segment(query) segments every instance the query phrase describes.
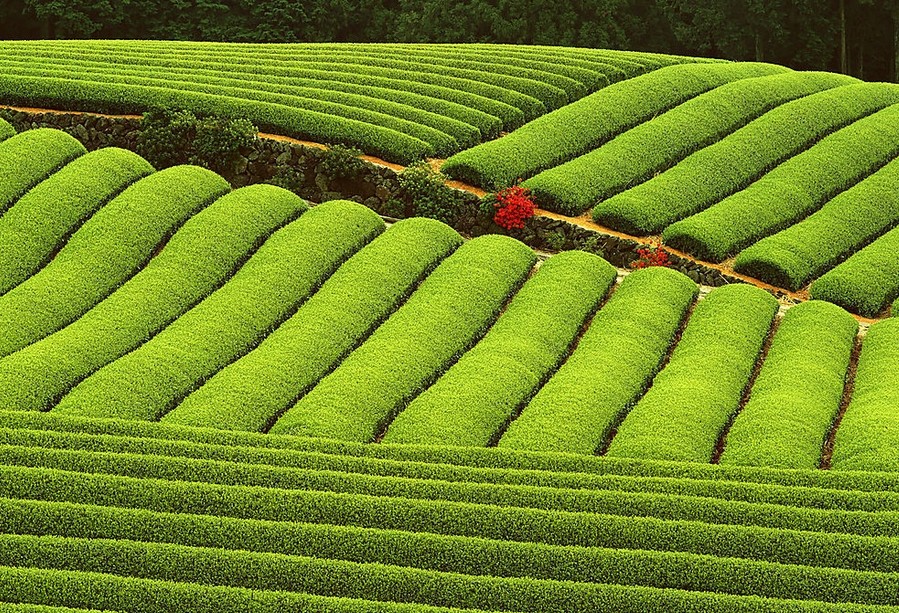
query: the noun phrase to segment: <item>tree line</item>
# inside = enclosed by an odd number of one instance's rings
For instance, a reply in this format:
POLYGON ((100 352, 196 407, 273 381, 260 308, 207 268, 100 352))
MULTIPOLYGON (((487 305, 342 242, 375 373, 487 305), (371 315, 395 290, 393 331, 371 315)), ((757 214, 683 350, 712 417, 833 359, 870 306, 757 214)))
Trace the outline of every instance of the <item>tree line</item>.
POLYGON ((163 39, 256 42, 485 42, 614 48, 773 62, 801 69, 839 71, 869 80, 899 80, 899 0, 302 0, 3 0, 0 4, 0 39, 80 38, 163 39))

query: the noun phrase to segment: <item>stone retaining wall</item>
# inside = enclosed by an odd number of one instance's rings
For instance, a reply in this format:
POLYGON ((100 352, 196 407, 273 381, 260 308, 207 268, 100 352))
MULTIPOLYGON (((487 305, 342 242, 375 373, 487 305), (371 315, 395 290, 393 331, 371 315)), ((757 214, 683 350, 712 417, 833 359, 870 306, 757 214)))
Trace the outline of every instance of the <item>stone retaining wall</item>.
MULTIPOLYGON (((331 178, 322 173, 319 163, 325 151, 319 148, 260 138, 253 146, 244 150, 231 171, 222 174, 236 187, 257 183, 274 181, 293 190, 301 197, 312 202, 322 202, 335 199, 349 199, 363 204, 385 216, 403 217, 413 213, 412 204, 400 185, 397 172, 390 168, 366 162, 356 177, 350 178, 331 178)), ((524 230, 506 231, 478 212, 477 197, 467 192, 459 192, 463 212, 454 226, 469 237, 498 232, 508 234, 535 248, 550 251, 581 249, 597 253, 617 267, 626 268, 637 258, 636 249, 642 246, 636 241, 600 233, 563 220, 540 216, 530 220, 524 230)), ((140 128, 140 119, 69 113, 36 113, 0 108, 0 117, 8 121, 19 131, 41 127, 56 128, 72 134, 90 150, 112 146, 136 150, 140 128)), ((670 258, 671 266, 686 274, 696 282, 710 286, 718 286, 742 281, 738 278, 672 254, 670 258)))

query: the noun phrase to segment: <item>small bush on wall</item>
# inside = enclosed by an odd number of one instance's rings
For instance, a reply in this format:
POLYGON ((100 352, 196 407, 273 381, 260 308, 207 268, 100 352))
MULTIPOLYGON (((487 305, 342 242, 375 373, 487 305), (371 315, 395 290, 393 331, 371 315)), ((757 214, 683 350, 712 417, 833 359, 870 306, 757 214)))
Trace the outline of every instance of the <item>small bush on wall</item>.
POLYGON ((249 120, 211 116, 198 117, 188 110, 157 109, 144 114, 136 152, 160 169, 180 164, 195 164, 228 175, 240 155, 240 149, 251 145, 256 138, 258 130, 249 120))

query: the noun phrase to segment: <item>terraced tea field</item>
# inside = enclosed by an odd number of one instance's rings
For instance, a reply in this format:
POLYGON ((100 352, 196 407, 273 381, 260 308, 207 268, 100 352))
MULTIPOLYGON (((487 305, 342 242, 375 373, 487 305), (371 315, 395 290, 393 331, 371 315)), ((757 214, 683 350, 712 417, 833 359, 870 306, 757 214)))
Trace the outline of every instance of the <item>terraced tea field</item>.
MULTIPOLYGON (((733 265, 742 270, 752 251, 818 237, 809 255, 841 265, 807 265, 806 279, 819 278, 806 302, 787 308, 752 284, 703 287, 664 266, 624 274, 598 256, 584 251, 540 254, 510 236, 467 237, 433 218, 386 222, 369 208, 348 200, 312 204, 273 184, 234 188, 222 177, 197 165, 156 169, 134 152, 108 147, 88 152, 73 136, 46 127, 18 132, 0 119, 0 612, 880 612, 899 610, 899 317, 866 324, 833 302, 876 313, 898 298, 891 170, 898 153, 893 86, 772 67, 615 52, 502 46, 245 46, 77 41, 1 44, 0 104, 137 112, 154 100, 203 111, 253 112, 256 122, 300 138, 378 144, 367 151, 399 160, 454 152, 487 140, 447 161, 446 169, 497 186, 521 176, 540 199, 553 189, 587 195, 573 212, 619 205, 621 223, 659 223, 646 231, 669 237, 705 212, 731 211, 745 222, 727 236, 742 243, 761 237, 733 265), (783 218, 807 215, 801 222, 771 235, 783 223, 751 207, 766 201, 783 218), (633 194, 652 188, 669 200, 653 208, 633 194), (699 171, 698 159, 718 160, 720 172, 699 171)), ((725 216, 701 218, 726 234, 725 216)))
POLYGON ((194 112, 244 116, 271 132, 327 143, 345 143, 392 161, 406 163, 428 156, 446 156, 510 130, 612 83, 668 65, 694 59, 639 53, 490 45, 467 46, 401 45, 261 45, 99 41, 0 41, 0 97, 5 103, 110 112, 141 112, 151 107, 185 108, 194 112))
POLYGON ((686 64, 669 67, 615 84, 534 121, 505 137, 454 155, 442 168, 447 174, 487 187, 504 187, 523 177, 542 207, 576 217, 591 208, 593 220, 606 227, 640 236, 660 235, 665 244, 711 262, 731 261, 735 270, 789 291, 810 287, 811 295, 871 317, 883 311, 899 294, 899 270, 890 254, 895 253, 896 235, 890 231, 899 223, 893 195, 899 141, 895 119, 899 110, 899 85, 862 82, 844 75, 788 71, 774 66, 751 64, 686 64))

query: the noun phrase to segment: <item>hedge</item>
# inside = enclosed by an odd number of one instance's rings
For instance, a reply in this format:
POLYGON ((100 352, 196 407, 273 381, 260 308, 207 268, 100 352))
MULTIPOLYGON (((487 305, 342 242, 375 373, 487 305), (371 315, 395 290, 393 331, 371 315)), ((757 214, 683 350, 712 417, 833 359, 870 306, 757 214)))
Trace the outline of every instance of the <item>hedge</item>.
POLYGON ((781 322, 746 406, 737 417, 727 437, 721 463, 727 463, 789 468, 815 468, 819 466, 823 446, 842 402, 847 372, 858 328, 858 322, 843 310, 829 303, 810 301, 791 308, 781 322))
POLYGON ((684 275, 665 268, 654 268, 629 274, 616 289, 607 304, 599 311, 568 360, 527 405, 498 442, 500 448, 590 454, 600 449, 610 430, 642 393, 659 367, 687 310, 697 294, 698 287, 684 275))
POLYGON ((170 477, 175 474, 189 480, 242 485, 260 485, 285 489, 309 488, 372 493, 376 492, 441 491, 441 495, 459 499, 480 491, 478 500, 504 501, 515 506, 585 510, 590 500, 604 500, 607 495, 590 491, 673 495, 846 511, 899 511, 899 495, 892 492, 870 492, 691 478, 575 474, 476 468, 408 461, 404 462, 307 452, 240 447, 226 447, 174 441, 3 429, 0 438, 4 446, 2 456, 9 463, 75 468, 90 466, 90 470, 133 475, 170 477), (476 484, 523 486, 508 488, 478 488, 476 484), (397 479, 373 479, 368 477, 393 477, 397 479))
POLYGON ((883 235, 868 246, 853 255, 811 284, 810 293, 813 298, 829 301, 864 316, 875 317, 887 308, 891 302, 899 298, 899 228, 895 228, 883 235))
MULTIPOLYGON (((212 82, 209 77, 221 78, 221 74, 227 74, 231 83, 238 87, 252 86, 253 90, 286 93, 294 93, 305 90, 322 96, 322 100, 345 101, 350 105, 411 119, 410 112, 427 119, 424 124, 440 129, 440 125, 452 126, 458 121, 478 129, 478 136, 495 137, 502 128, 502 121, 496 116, 452 101, 401 90, 405 83, 384 79, 392 88, 376 85, 366 86, 352 82, 327 80, 321 71, 309 71, 308 75, 291 78, 279 75, 284 69, 264 70, 253 72, 226 63, 179 60, 167 62, 133 64, 127 67, 116 67, 114 73, 107 62, 78 60, 70 58, 62 60, 41 56, 41 73, 57 72, 71 66, 87 72, 98 72, 120 76, 126 74, 153 76, 164 74, 182 81, 212 82)), ((0 64, 20 69, 34 69, 34 63, 15 60, 1 60, 0 64)))
POLYGON ((306 208, 305 202, 283 189, 259 185, 242 188, 224 196, 186 222, 167 243, 165 247, 145 268, 80 318, 61 330, 0 360, 0 405, 11 410, 47 410, 81 380, 116 359, 135 349, 224 283, 270 233, 300 215, 306 208))
MULTIPOLYGON (((177 583, 122 577, 104 573, 91 573, 25 568, 0 567, 0 598, 35 601, 54 605, 73 605, 78 607, 99 606, 143 613, 206 613, 210 611, 225 613, 280 613, 284 611, 300 611, 318 613, 462 613, 462 609, 439 608, 422 605, 356 600, 283 592, 252 590, 222 586, 210 586, 193 583, 177 583)), ((469 609, 463 612, 479 613, 469 609)))
POLYGON ((461 247, 429 276, 403 306, 383 324, 333 372, 283 414, 271 429, 271 433, 313 436, 360 442, 370 441, 419 393, 425 389, 465 351, 477 341, 493 323, 505 301, 524 281, 536 260, 532 250, 514 239, 495 235, 473 239, 461 247))
POLYGON ((544 171, 524 183, 532 192, 540 207, 569 215, 579 215, 597 203, 650 178, 656 173, 665 170, 695 151, 717 141, 771 109, 786 102, 828 89, 858 81, 853 78, 831 73, 785 73, 740 80, 726 84, 698 96, 663 114, 637 126, 598 148, 566 163, 544 171))
MULTIPOLYGON (((350 57, 328 56, 303 52, 299 56, 266 58, 264 54, 247 55, 246 48, 227 54, 216 54, 217 59, 236 66, 244 66, 251 71, 255 66, 264 69, 273 68, 294 69, 327 69, 336 74, 368 75, 422 83, 426 85, 453 88, 494 100, 517 110, 510 117, 520 116, 524 120, 530 120, 546 112, 546 106, 538 98, 508 86, 508 77, 499 76, 498 83, 488 82, 497 80, 497 76, 475 71, 462 71, 463 75, 437 74, 432 71, 423 71, 421 66, 414 63, 381 62, 377 65, 350 57)), ((166 54, 140 52, 136 53, 123 50, 91 52, 85 49, 69 50, 62 54, 54 49, 37 50, 38 56, 47 55, 65 58, 100 59, 110 65, 131 65, 162 60, 170 61, 166 54)), ((527 85, 534 85, 543 93, 549 92, 558 103, 567 98, 562 90, 525 79, 527 85)), ((35 59, 34 50, 25 50, 17 52, 27 58, 35 59)), ((189 54, 179 53, 175 59, 187 59, 189 54)), ((201 53, 197 61, 204 61, 201 53)))
POLYGON ((832 463, 835 470, 862 470, 899 471, 899 456, 896 449, 899 430, 897 411, 899 404, 899 390, 896 386, 893 377, 899 367, 899 319, 892 318, 871 326, 863 342, 851 399, 836 435, 832 463))
POLYGON ((352 257, 334 273, 316 294, 254 350, 220 371, 163 418, 166 423, 254 431, 266 430, 301 395, 310 389, 399 307, 422 279, 442 260, 461 244, 462 238, 449 227, 437 221, 425 219, 409 219, 398 222, 352 257))
POLYGON ((657 234, 672 223, 701 211, 748 186, 771 169, 812 146, 830 133, 899 101, 899 89, 887 84, 864 83, 834 88, 784 104, 772 110, 716 143, 698 151, 658 176, 598 204, 593 210, 593 217, 598 223, 633 234, 657 234), (807 121, 797 121, 798 117, 811 118, 807 121))
POLYGON ((0 522, 5 531, 29 535, 64 535, 68 538, 113 539, 219 549, 224 556, 233 551, 308 556, 326 559, 394 565, 472 575, 564 580, 575 576, 578 581, 706 591, 777 598, 818 599, 837 602, 887 603, 896 601, 895 574, 773 563, 764 561, 677 552, 561 546, 337 526, 282 523, 150 512, 134 509, 26 501, 0 501, 0 506, 5 512, 0 522))
MULTIPOLYGON (((620 517, 637 517, 697 521, 713 524, 748 525, 875 536, 886 535, 896 526, 897 511, 864 512, 789 506, 753 501, 720 499, 666 492, 607 490, 592 491, 561 488, 484 484, 363 475, 329 471, 290 470, 243 466, 220 462, 128 454, 57 450, 38 450, 17 446, 6 446, 0 452, 0 459, 5 466, 72 471, 101 477, 107 475, 172 482, 175 487, 187 484, 228 486, 236 498, 246 495, 247 490, 266 488, 257 497, 261 505, 272 506, 279 496, 295 499, 298 491, 326 500, 329 494, 401 499, 405 501, 463 503, 524 510, 598 514, 620 517)), ((302 493, 298 505, 304 506, 302 493)))
MULTIPOLYGON (((702 599, 715 601, 714 595, 680 590, 679 599, 664 591, 593 583, 470 575, 379 564, 370 564, 267 553, 254 553, 118 540, 100 540, 2 535, 0 539, 0 559, 7 568, 14 565, 39 569, 102 573, 149 580, 235 587, 271 592, 278 591, 384 602, 415 603, 436 606, 478 608, 494 611, 598 611, 619 600, 626 601, 640 592, 654 592, 669 604, 686 605, 678 600, 702 599)), ((792 603, 796 607, 823 607, 817 596, 808 603, 792 603)), ((848 605, 850 610, 860 608, 848 605)))
MULTIPOLYGON (((175 514, 203 515, 190 521, 192 526, 201 521, 220 532, 234 520, 261 520, 266 529, 277 530, 281 548, 294 541, 280 533, 301 530, 305 524, 316 524, 318 532, 336 526, 403 531, 411 541, 411 533, 425 532, 433 534, 551 545, 680 552, 753 559, 779 563, 897 573, 899 542, 895 537, 898 514, 828 511, 746 504, 730 504, 732 523, 709 523, 686 518, 666 518, 507 507, 473 503, 296 490, 274 490, 258 487, 230 486, 87 474, 38 468, 5 466, 0 492, 7 500, 5 506, 34 507, 35 501, 56 502, 69 513, 73 504, 121 508, 117 513, 131 513, 141 509, 167 514, 169 533, 159 541, 180 537, 175 514), (744 517, 745 511, 754 511, 751 517, 744 517)), ((2 522, 44 523, 48 520, 33 510, 16 515, 5 511, 2 522)), ((682 501, 682 507, 702 514, 707 504, 700 498, 682 501)), ((251 545, 244 537, 231 548, 247 549, 251 545)), ((53 531, 70 529, 71 519, 54 526, 53 531)), ((100 521, 96 508, 91 506, 92 521, 100 521)), ((105 521, 99 524, 109 531, 105 521)))
POLYGON ((635 457, 685 461, 709 462, 718 441, 732 416, 738 412, 741 401, 778 308, 777 300, 765 291, 750 285, 738 284, 715 289, 697 305, 667 365, 654 380, 650 389, 623 421, 609 447, 608 454, 614 457, 635 457))
POLYGON ((894 160, 856 185, 835 197, 806 219, 743 250, 736 258, 733 269, 771 284, 795 290, 807 285, 810 281, 899 224, 899 198, 893 189, 899 176, 899 160, 894 160))
POLYGON ((206 379, 254 348, 267 334, 294 313, 342 263, 384 229, 383 221, 368 208, 348 201, 332 201, 309 211, 271 236, 228 282, 143 345, 85 379, 69 392, 53 410, 70 414, 135 419, 156 420, 170 410, 206 379))
MULTIPOLYGON (((98 438, 113 437, 123 445, 128 441, 140 451, 147 445, 174 445, 180 450, 201 448, 226 459, 235 453, 242 457, 263 458, 262 462, 289 463, 317 458, 367 470, 392 471, 413 464, 428 475, 453 475, 456 480, 491 480, 498 479, 573 487, 593 487, 598 483, 634 479, 660 487, 668 479, 702 480, 698 486, 727 490, 729 481, 738 481, 767 492, 786 494, 785 488, 800 488, 810 505, 829 509, 835 497, 845 501, 847 497, 864 505, 874 497, 888 496, 892 501, 899 493, 899 475, 888 473, 774 469, 758 467, 658 461, 486 448, 469 448, 405 445, 373 445, 330 440, 178 426, 150 422, 89 418, 38 412, 0 411, 0 432, 32 430, 35 436, 82 436, 98 438)), ((877 510, 877 504, 854 508, 877 510)))
POLYGON ((0 298, 0 357, 8 355, 47 336, 79 318, 145 266, 159 245, 190 217, 230 189, 229 183, 213 172, 194 166, 179 166, 152 174, 134 183, 108 203, 75 232, 53 260, 37 273, 0 298))
POLYGON ((793 225, 821 208, 828 200, 850 188, 892 160, 899 151, 899 105, 894 105, 860 120, 825 138, 814 146, 788 160, 748 187, 698 214, 673 224, 664 230, 663 239, 667 244, 714 262, 720 262, 760 239, 793 225))
POLYGON ((770 597, 815 598, 836 601, 892 602, 895 598, 895 574, 798 565, 680 552, 561 546, 389 530, 162 513, 133 509, 32 501, 0 501, 5 512, 0 521, 6 532, 97 539, 123 539, 265 553, 280 553, 350 561, 398 565, 474 575, 564 580, 575 576, 579 581, 681 588, 770 597))
POLYGON ((770 64, 736 63, 732 64, 690 64, 671 66, 612 85, 532 122, 505 137, 457 154, 448 159, 442 170, 451 177, 490 189, 511 185, 519 178, 527 178, 593 150, 617 135, 697 95, 734 80, 783 72, 787 70, 770 64))
POLYGON ((424 141, 391 129, 354 120, 284 105, 209 94, 201 92, 188 92, 165 88, 123 84, 111 84, 46 77, 26 77, 3 73, 0 77, 0 96, 10 103, 36 106, 73 107, 89 105, 93 109, 111 112, 131 111, 150 108, 181 108, 200 114, 247 118, 262 129, 281 133, 285 135, 333 144, 345 144, 359 147, 368 153, 381 156, 389 161, 406 164, 434 154, 434 148, 424 141))
POLYGON ((16 132, 12 125, 6 121, 0 118, 0 141, 5 140, 15 135, 16 132))
POLYGON ((480 132, 473 126, 404 105, 369 97, 298 86, 255 84, 227 77, 208 77, 194 76, 178 78, 178 75, 129 68, 112 70, 108 68, 91 69, 73 65, 66 68, 54 68, 36 67, 32 64, 4 66, 8 74, 31 78, 63 78, 111 86, 122 84, 145 87, 155 87, 183 92, 194 92, 281 105, 337 117, 341 117, 392 130, 417 138, 430 145, 437 155, 448 155, 464 147, 470 147, 480 141, 480 132))
POLYGON ((891 307, 891 314, 894 318, 895 317, 899 316, 899 298, 897 298, 897 300, 893 302, 892 306, 891 307))
POLYGON ((94 609, 86 609, 82 608, 76 609, 68 607, 60 607, 45 605, 23 604, 0 603, 0 612, 5 613, 119 613, 107 609, 105 612, 100 612, 94 609))
POLYGON ((73 137, 61 131, 43 128, 25 131, 0 142, 0 216, 29 190, 60 168, 86 152, 84 146, 73 137))
POLYGON ((27 193, 0 219, 0 242, 4 247, 0 254, 0 296, 32 275, 48 262, 69 236, 88 218, 129 185, 154 171, 150 164, 132 152, 116 148, 106 148, 82 156, 71 162, 27 193))
MULTIPOLYGON (((129 66, 164 69, 174 74, 189 74, 219 76, 223 73, 244 77, 259 83, 307 84, 315 87, 368 95, 376 94, 380 98, 414 106, 460 120, 478 127, 485 138, 495 137, 506 123, 520 125, 524 120, 524 114, 520 109, 478 94, 442 86, 364 73, 348 73, 328 71, 324 66, 305 68, 291 68, 272 63, 257 64, 254 71, 249 65, 207 59, 203 61, 181 57, 160 58, 143 55, 139 57, 129 57, 129 66)), ((71 63, 82 66, 109 66, 108 62, 100 58, 92 60, 78 60, 69 55, 32 51, 30 57, 39 57, 44 65, 55 65, 71 63)))
POLYGON ((585 322, 596 310, 617 276, 617 270, 599 257, 579 251, 570 251, 549 258, 518 293, 487 335, 432 386, 413 401, 390 426, 382 442, 472 446, 486 446, 498 437, 517 412, 552 374, 565 357, 585 322))
MULTIPOLYGON (((362 475, 469 484, 513 485, 567 491, 566 496, 577 497, 580 490, 665 494, 846 511, 899 511, 899 495, 888 491, 862 491, 833 489, 732 480, 714 480, 694 478, 627 476, 613 474, 595 475, 465 467, 412 461, 398 461, 321 453, 245 447, 230 447, 175 441, 12 429, 0 429, 0 441, 8 447, 3 454, 6 459, 24 457, 20 448, 33 448, 35 463, 40 458, 78 458, 70 453, 55 454, 53 450, 96 452, 103 467, 134 454, 173 459, 171 465, 181 471, 198 471, 190 479, 203 479, 224 483, 292 488, 299 483, 309 483, 313 470, 319 473, 313 480, 330 488, 347 489, 338 479, 363 485, 369 482, 362 475)), ((553 496, 547 496, 548 502, 536 503, 544 506, 558 504, 553 496)), ((171 474, 170 469, 152 474, 171 474)))

